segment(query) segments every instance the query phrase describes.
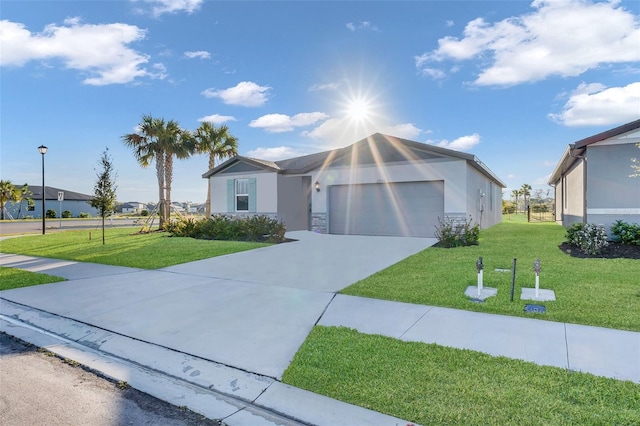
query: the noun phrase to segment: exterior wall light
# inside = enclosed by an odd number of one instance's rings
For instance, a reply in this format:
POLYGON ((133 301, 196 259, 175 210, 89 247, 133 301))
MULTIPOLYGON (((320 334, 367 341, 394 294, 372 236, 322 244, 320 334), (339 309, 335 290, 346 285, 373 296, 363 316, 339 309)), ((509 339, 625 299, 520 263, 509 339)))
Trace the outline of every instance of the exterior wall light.
POLYGON ((320 184, 317 180, 315 183, 315 190, 318 192, 320 192, 321 186, 320 188, 320 184))

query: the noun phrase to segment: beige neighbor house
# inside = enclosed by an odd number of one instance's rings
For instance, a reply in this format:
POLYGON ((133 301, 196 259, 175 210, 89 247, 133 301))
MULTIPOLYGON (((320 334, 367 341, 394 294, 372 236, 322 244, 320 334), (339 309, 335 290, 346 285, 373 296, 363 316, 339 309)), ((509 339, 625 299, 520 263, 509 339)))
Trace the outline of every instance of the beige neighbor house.
POLYGON ((284 222, 288 231, 303 230, 334 234, 433 237, 436 225, 445 218, 462 221, 470 219, 485 229, 501 221, 501 199, 504 183, 473 155, 377 133, 344 148, 274 162, 239 156, 230 159, 204 174, 202 178, 211 179, 211 213, 237 215, 260 214, 278 218, 284 222))
POLYGON ((556 221, 567 227, 576 222, 602 224, 610 231, 610 227, 616 220, 623 220, 629 223, 640 223, 640 177, 634 177, 633 158, 640 158, 640 119, 578 141, 568 146, 547 183, 555 187, 556 221))

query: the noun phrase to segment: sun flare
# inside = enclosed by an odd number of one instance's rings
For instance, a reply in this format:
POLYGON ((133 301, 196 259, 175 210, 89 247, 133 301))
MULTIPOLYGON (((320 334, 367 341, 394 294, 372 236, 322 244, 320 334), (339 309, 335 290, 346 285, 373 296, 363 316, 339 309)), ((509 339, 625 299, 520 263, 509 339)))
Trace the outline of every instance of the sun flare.
POLYGON ((361 98, 350 100, 347 106, 346 113, 349 118, 356 121, 360 121, 369 120, 371 113, 371 106, 370 102, 361 98))

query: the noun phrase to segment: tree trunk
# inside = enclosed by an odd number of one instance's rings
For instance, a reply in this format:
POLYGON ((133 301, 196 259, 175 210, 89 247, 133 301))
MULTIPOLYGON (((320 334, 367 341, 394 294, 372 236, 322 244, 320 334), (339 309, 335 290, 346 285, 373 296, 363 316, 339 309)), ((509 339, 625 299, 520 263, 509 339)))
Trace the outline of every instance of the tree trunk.
POLYGON ((166 195, 165 202, 166 200, 165 220, 170 222, 171 210, 171 194, 172 182, 173 160, 173 156, 170 154, 165 154, 165 179, 166 195))
POLYGON ((165 213, 164 209, 165 203, 165 180, 164 159, 162 153, 157 153, 155 158, 156 162, 156 173, 158 182, 159 196, 158 212, 159 218, 159 228, 160 230, 164 229, 165 219, 165 213))
POLYGON ((106 216, 102 215, 102 243, 104 246, 105 242, 105 217, 106 216))
MULTIPOLYGON (((207 218, 211 217, 211 177, 209 177, 208 180, 208 187, 206 201, 205 209, 206 215, 207 218)), ((213 153, 209 153, 209 160, 208 164, 209 170, 212 170, 215 166, 215 157, 213 153)))

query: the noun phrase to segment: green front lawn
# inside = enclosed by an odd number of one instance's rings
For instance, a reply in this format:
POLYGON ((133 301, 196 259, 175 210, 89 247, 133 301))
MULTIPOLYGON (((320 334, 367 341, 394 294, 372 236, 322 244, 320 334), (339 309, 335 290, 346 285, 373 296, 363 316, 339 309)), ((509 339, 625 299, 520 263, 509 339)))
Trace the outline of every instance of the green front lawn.
POLYGON ((640 261, 629 259, 584 259, 574 258, 562 252, 557 246, 564 240, 565 228, 555 223, 529 224, 505 221, 481 232, 479 245, 447 249, 434 247, 423 251, 344 289, 341 293, 358 296, 516 316, 527 316, 549 320, 636 331, 640 331, 640 261), (536 258, 541 259, 540 288, 555 290, 557 301, 543 303, 548 311, 544 314, 527 314, 523 311, 525 303, 536 303, 520 300, 521 287, 535 287, 533 264, 536 258), (498 288, 498 295, 482 303, 473 303, 463 294, 466 288, 477 284, 476 261, 480 255, 484 259, 484 286, 498 288), (511 272, 497 272, 496 269, 511 269, 513 258, 517 259, 514 303, 510 302, 511 272))
POLYGON ((349 329, 317 326, 311 333, 282 377, 285 383, 420 424, 499 425, 640 425, 640 385, 627 381, 619 381, 500 357, 494 357, 474 351, 448 348, 436 345, 402 341, 377 335, 365 335, 349 329))
POLYGON ((12 268, 0 267, 0 291, 29 286, 64 281, 66 280, 63 278, 50 275, 19 270, 12 268))
POLYGON ((102 245, 101 230, 85 230, 60 232, 43 235, 27 236, 0 241, 0 252, 104 264, 149 269, 156 269, 192 261, 244 251, 269 245, 264 243, 200 240, 189 238, 170 237, 165 233, 157 232, 145 234, 132 234, 136 232, 130 228, 111 228, 106 230, 106 244, 102 245))

